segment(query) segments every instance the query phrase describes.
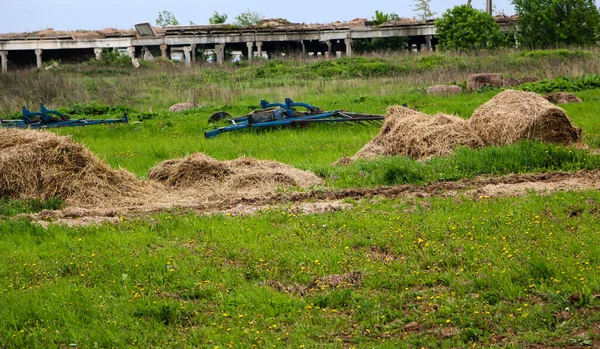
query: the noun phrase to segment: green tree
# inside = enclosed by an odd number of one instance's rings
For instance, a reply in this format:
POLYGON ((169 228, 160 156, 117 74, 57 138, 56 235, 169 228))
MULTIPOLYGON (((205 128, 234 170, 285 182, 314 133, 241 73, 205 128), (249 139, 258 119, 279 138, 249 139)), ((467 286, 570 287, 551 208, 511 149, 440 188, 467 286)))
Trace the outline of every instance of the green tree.
POLYGON ((254 25, 261 21, 263 19, 263 15, 260 13, 255 11, 247 10, 247 11, 240 13, 237 17, 236 15, 234 25, 239 26, 249 26, 254 25))
POLYGON ((517 29, 517 36, 519 43, 532 47, 550 47, 558 45, 591 45, 596 43, 599 31, 600 15, 594 0, 512 0, 516 13, 519 17, 517 29))
POLYGON ((227 14, 223 13, 224 14, 220 14, 216 11, 214 11, 212 16, 209 19, 209 23, 212 24, 224 24, 227 20, 228 17, 227 14))
POLYGON ((162 11, 158 13, 158 16, 156 20, 156 25, 160 27, 179 25, 179 23, 172 12, 166 11, 162 11))
POLYGON ((376 9, 375 16, 372 17, 372 20, 373 24, 378 25, 380 25, 388 21, 389 19, 389 14, 381 12, 377 10, 376 9))
POLYGON ((431 0, 415 0, 415 4, 413 5, 413 9, 419 19, 424 20, 428 20, 426 19, 433 18, 436 14, 436 13, 432 11, 430 6, 431 0))
POLYGON ((481 10, 474 9, 469 5, 459 5, 447 10, 441 17, 435 21, 436 31, 436 36, 439 40, 439 47, 444 50, 468 50, 491 49, 502 45, 505 41, 504 35, 492 16, 481 10))

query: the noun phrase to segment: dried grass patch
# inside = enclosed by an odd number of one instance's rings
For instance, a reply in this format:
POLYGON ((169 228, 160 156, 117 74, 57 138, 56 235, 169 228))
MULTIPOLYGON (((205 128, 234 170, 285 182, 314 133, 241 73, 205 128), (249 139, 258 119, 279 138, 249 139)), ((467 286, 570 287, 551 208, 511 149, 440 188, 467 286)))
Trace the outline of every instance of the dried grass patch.
POLYGON ((583 102, 580 98, 573 94, 564 92, 553 92, 555 93, 550 93, 545 95, 544 98, 550 102, 556 104, 582 103, 583 102))

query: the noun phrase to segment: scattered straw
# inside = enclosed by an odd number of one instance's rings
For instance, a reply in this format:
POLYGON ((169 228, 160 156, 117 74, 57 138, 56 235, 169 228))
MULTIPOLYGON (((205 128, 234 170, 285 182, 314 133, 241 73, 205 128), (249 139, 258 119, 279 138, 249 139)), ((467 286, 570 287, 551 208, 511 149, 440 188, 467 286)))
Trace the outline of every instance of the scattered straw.
POLYGON ((356 155, 358 157, 371 158, 383 155, 402 155, 417 159, 435 156, 446 156, 452 153, 457 146, 466 146, 474 148, 482 147, 483 143, 470 129, 467 122, 459 117, 441 114, 430 116, 405 107, 393 106, 388 109, 385 122, 379 134, 360 150, 356 155))
POLYGON ((159 182, 167 186, 185 188, 222 190, 227 195, 234 195, 242 193, 250 196, 254 196, 275 191, 280 187, 289 187, 293 186, 306 187, 313 185, 321 184, 322 180, 311 172, 299 170, 277 162, 243 157, 238 159, 226 161, 218 161, 200 152, 181 159, 167 160, 160 163, 151 169, 148 176, 151 180, 159 182))
POLYGON ((521 140, 531 139, 566 145, 577 142, 581 136, 581 129, 574 127, 571 123, 564 110, 555 106, 542 97, 534 93, 510 90, 505 90, 480 107, 473 114, 469 123, 474 132, 488 145, 505 145, 514 143, 521 140))

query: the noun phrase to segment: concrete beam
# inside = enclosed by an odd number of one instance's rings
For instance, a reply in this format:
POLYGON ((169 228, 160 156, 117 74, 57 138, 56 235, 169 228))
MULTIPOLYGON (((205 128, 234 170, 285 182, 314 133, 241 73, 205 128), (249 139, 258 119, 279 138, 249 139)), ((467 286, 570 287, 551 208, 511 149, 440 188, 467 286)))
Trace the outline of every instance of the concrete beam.
POLYGON ((183 47, 183 50, 185 59, 185 63, 186 67, 191 67, 191 50, 192 50, 191 46, 185 46, 187 47, 183 47))
POLYGON ((248 59, 248 60, 252 60, 253 56, 253 50, 254 42, 246 42, 247 47, 248 59))
POLYGON ((101 48, 94 48, 94 52, 95 54, 96 60, 101 60, 102 56, 103 49, 101 48))
POLYGON ((7 73, 8 71, 8 60, 7 55, 8 57, 8 51, 0 51, 1 68, 0 72, 3 73, 7 73))
POLYGON ((218 44, 216 45, 215 46, 215 51, 217 59, 217 64, 219 64, 219 65, 224 63, 225 44, 218 44))
POLYGON ((351 55, 352 57, 352 39, 350 38, 346 38, 348 39, 344 39, 344 40, 346 47, 346 56, 350 57, 351 55))
POLYGON ((38 69, 41 69, 42 67, 42 56, 43 50, 39 48, 37 48, 35 49, 36 61, 36 65, 38 69))
POLYGON ((257 49, 257 53, 259 58, 262 58, 262 48, 263 42, 259 41, 256 42, 257 49))

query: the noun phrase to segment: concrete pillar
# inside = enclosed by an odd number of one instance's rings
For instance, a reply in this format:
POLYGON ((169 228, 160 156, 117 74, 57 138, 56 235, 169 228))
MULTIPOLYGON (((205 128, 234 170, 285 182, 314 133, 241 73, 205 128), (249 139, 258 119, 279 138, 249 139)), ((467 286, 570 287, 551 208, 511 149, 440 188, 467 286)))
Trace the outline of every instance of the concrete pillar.
POLYGON ((217 60, 217 64, 219 64, 219 65, 224 63, 225 45, 226 44, 219 44, 215 45, 215 51, 217 60))
POLYGON ((492 0, 486 0, 486 11, 489 15, 493 15, 493 11, 492 0))
POLYGON ((342 56, 342 51, 336 51, 336 58, 341 58, 342 56))
POLYGON ((7 73, 8 69, 8 61, 7 57, 8 55, 8 51, 0 51, 1 68, 0 72, 3 73, 7 73))
POLYGON ((168 58, 167 51, 167 45, 165 44, 161 44, 160 47, 161 53, 161 57, 166 59, 168 58))
POLYGON ((36 62, 37 68, 40 69, 42 68, 42 54, 43 50, 38 48, 36 50, 35 48, 36 62))
POLYGON ((149 49, 145 46, 143 48, 143 53, 142 57, 144 61, 153 61, 154 59, 154 57, 149 49))
POLYGON ((248 51, 248 60, 252 60, 253 56, 253 50, 254 42, 246 42, 247 47, 248 51))
POLYGON ((302 48, 302 56, 305 56, 306 54, 306 48, 303 40, 300 41, 302 48))
POLYGON ((101 48, 94 48, 94 52, 96 57, 96 60, 101 60, 102 56, 103 49, 101 48))
POLYGON ((259 58, 262 58, 262 48, 263 42, 259 41, 256 42, 257 49, 257 53, 259 58))
POLYGON ((186 67, 191 67, 191 50, 192 50, 191 46, 185 46, 184 48, 183 46, 184 58, 186 67))
POLYGON ((191 55, 192 63, 196 64, 196 44, 191 44, 191 55))
POLYGON ((127 50, 128 54, 131 58, 135 58, 135 47, 131 46, 127 47, 127 50))
POLYGON ((346 56, 350 57, 351 55, 352 57, 352 39, 348 38, 344 39, 344 40, 346 47, 346 56))
POLYGON ((332 52, 332 42, 329 40, 326 41, 326 42, 328 49, 327 53, 328 52, 330 55, 332 52))
POLYGON ((432 51, 433 51, 432 41, 433 37, 434 36, 428 35, 426 37, 425 35, 426 46, 427 50, 432 51))

